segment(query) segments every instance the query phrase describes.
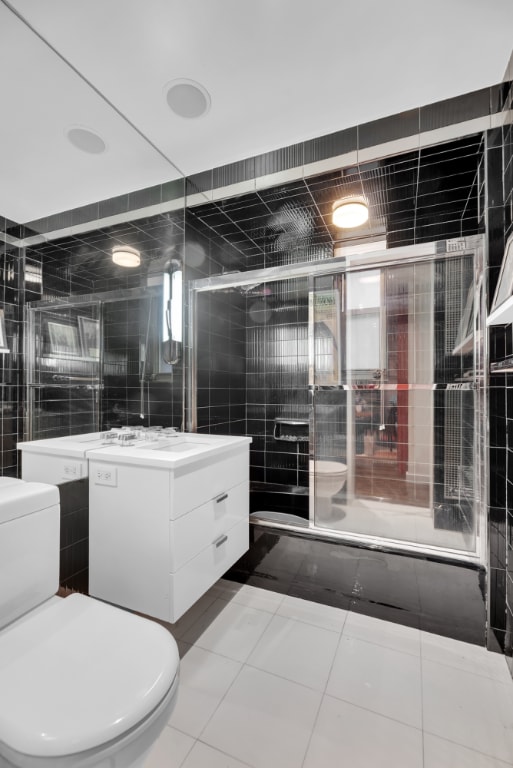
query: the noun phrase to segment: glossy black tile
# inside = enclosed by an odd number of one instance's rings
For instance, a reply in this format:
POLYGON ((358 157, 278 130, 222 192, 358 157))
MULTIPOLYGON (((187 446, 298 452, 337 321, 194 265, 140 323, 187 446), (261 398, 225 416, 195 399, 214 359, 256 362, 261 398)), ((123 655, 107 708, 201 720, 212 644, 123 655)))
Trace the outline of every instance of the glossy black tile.
POLYGON ((485 88, 480 90, 428 105, 420 108, 420 132, 428 131, 480 117, 490 115, 490 88, 485 88))
POLYGON ((98 202, 98 217, 101 219, 111 216, 127 213, 129 209, 129 194, 126 194, 98 202))
POLYGON ((418 612, 408 610, 386 602, 377 601, 366 598, 360 599, 352 598, 349 605, 349 609, 357 613, 410 627, 420 630, 420 618, 418 612))
POLYGON ((358 127, 358 148, 361 149, 370 147, 379 144, 397 140, 405 137, 417 135, 420 127, 419 116, 419 109, 414 109, 408 111, 360 125, 358 127))
POLYGON ((488 631, 487 636, 487 641, 486 646, 488 651, 501 654, 505 653, 507 640, 507 633, 505 630, 493 629, 493 628, 488 631))
POLYGON ((161 185, 156 185, 154 186, 130 192, 128 196, 129 200, 129 210, 135 210, 149 206, 155 205, 161 202, 161 185))
POLYGON ((384 553, 373 553, 367 557, 361 550, 353 590, 353 597, 363 602, 375 603, 395 610, 418 614, 420 610, 420 596, 417 578, 415 561, 410 558, 384 553))
POLYGON ((354 127, 310 140, 304 142, 304 165, 351 152, 357 149, 357 144, 358 136, 356 127, 354 127))
POLYGON ((253 157, 213 169, 213 188, 225 187, 255 178, 255 160, 253 157))
POLYGON ((254 172, 256 178, 286 170, 299 167, 303 165, 303 143, 300 143, 269 152, 261 155, 255 156, 254 161, 254 172))
POLYGON ((178 199, 183 197, 185 193, 185 180, 180 178, 161 184, 161 198, 162 202, 165 202, 178 199))
POLYGON ((490 91, 490 113, 494 114, 510 108, 511 90, 511 81, 507 81, 491 86, 490 91))
POLYGON ((490 592, 491 598, 488 618, 490 627, 494 629, 504 630, 506 627, 506 571, 502 569, 490 568, 488 576, 490 585, 490 592))
POLYGON ((76 226, 81 224, 98 220, 99 216, 99 203, 94 203, 75 209, 73 209, 71 215, 72 225, 76 226))
POLYGON ((187 196, 208 191, 212 189, 213 172, 210 170, 188 176, 186 180, 186 187, 185 192, 187 196))
POLYGON ((334 605, 387 620, 481 645, 485 644, 485 579, 483 571, 460 565, 376 550, 286 533, 269 533, 253 524, 250 551, 226 574, 227 578, 248 582, 253 577, 258 577, 260 586, 329 605, 334 605))

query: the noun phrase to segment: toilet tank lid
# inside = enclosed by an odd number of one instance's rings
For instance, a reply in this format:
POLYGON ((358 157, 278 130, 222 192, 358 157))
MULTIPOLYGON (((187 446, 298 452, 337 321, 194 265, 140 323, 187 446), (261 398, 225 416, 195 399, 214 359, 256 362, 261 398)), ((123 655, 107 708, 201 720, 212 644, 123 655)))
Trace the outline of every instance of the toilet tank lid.
POLYGON ((59 491, 57 486, 42 483, 18 481, 10 478, 0 478, 2 480, 12 480, 12 482, 0 482, 0 524, 25 516, 55 505, 59 504, 59 491))

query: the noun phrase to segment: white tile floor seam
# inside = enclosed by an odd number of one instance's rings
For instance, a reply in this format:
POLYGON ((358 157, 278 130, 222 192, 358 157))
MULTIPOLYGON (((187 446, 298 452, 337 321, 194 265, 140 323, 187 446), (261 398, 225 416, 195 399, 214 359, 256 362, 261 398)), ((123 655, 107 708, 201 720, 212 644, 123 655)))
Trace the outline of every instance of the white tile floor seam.
MULTIPOLYGON (((425 731, 423 733, 425 743, 427 747, 426 752, 428 751, 431 740, 435 740, 443 743, 446 749, 461 750, 465 752, 470 753, 474 756, 475 763, 468 763, 473 768, 474 764, 480 767, 482 765, 487 767, 508 768, 513 764, 513 756, 511 761, 505 761, 475 749, 472 749, 462 744, 452 740, 440 737, 425 731)), ((432 768, 438 768, 434 763, 432 768)), ((467 763, 463 763, 466 768, 467 763)))
POLYGON ((504 658, 472 645, 349 612, 231 582, 220 582, 181 621, 179 632, 182 657, 181 700, 144 766, 149 768, 339 768, 341 755, 354 768, 389 764, 397 768, 506 768, 513 766, 513 684, 504 658))
POLYGON ((348 611, 346 611, 346 615, 340 634, 335 653, 332 659, 322 698, 320 702, 311 732, 307 744, 303 761, 300 768, 304 768, 309 752, 313 737, 319 718, 323 701, 324 701, 326 690, 335 661, 336 656, 343 634, 343 630, 347 620, 348 611))

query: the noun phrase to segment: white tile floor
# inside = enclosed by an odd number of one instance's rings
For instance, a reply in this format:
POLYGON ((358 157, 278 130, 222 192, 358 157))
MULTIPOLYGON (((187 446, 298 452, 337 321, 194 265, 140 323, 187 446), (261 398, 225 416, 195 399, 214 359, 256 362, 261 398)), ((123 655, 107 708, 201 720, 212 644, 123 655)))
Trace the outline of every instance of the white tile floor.
POLYGON ((479 647, 375 619, 248 586, 220 580, 171 630, 178 641, 182 658, 179 695, 174 713, 147 761, 144 768, 336 768, 347 765, 356 768, 504 768, 513 765, 513 684, 504 658, 479 647))

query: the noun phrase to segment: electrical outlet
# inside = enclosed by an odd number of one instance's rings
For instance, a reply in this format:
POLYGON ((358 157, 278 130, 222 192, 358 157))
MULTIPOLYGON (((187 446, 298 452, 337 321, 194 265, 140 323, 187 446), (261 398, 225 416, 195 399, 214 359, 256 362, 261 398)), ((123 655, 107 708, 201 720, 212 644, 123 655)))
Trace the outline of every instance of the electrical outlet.
POLYGON ((69 461, 63 464, 63 479, 71 481, 73 480, 80 479, 83 475, 83 466, 81 462, 69 462, 69 461))
POLYGON ((95 468, 93 477, 95 485, 117 486, 117 468, 95 468))

